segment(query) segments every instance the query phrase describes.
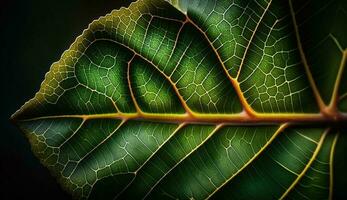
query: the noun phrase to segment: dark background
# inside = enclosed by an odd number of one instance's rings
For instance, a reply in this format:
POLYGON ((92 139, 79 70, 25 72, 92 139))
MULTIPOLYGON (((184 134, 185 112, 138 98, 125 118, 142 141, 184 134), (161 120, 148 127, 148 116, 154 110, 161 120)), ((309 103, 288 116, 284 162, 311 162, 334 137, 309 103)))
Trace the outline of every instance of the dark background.
POLYGON ((63 1, 27 0, 0 0, 0 34, 1 56, 0 61, 2 87, 1 100, 0 159, 0 199, 69 199, 69 195, 63 191, 48 171, 31 152, 30 146, 24 135, 9 121, 9 117, 27 101, 34 96, 51 64, 59 59, 64 50, 68 49, 70 45, 75 39, 88 25, 93 20, 108 13, 112 10, 129 5, 130 0, 67 0, 63 1))
MULTIPOLYGON (((0 146, 0 199, 70 199, 69 195, 63 191, 48 171, 31 152, 30 146, 24 135, 9 121, 10 116, 28 100, 34 96, 51 64, 59 59, 64 50, 67 50, 76 37, 81 34, 91 21, 119 7, 129 5, 130 0, 66 0, 62 1, 26 0, 0 0, 0 37, 1 55, 0 59, 1 79, 1 109, 0 146)), ((337 146, 336 154, 341 155, 334 162, 336 174, 344 174, 347 167, 347 160, 345 156, 347 140, 346 135, 342 134, 337 146)), ((336 185, 335 198, 345 199, 347 180, 344 176, 336 176, 336 180, 342 184, 336 185)))

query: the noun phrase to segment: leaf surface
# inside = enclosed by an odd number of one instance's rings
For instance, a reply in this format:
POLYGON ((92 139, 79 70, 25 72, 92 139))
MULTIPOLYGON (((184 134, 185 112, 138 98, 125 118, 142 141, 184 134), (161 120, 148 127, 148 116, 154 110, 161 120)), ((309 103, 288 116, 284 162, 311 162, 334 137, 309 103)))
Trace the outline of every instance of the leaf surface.
POLYGON ((343 0, 321 1, 267 1, 248 0, 232 1, 180 1, 139 0, 128 7, 113 12, 94 21, 50 69, 38 93, 19 110, 12 117, 29 139, 34 152, 45 166, 56 176, 62 187, 78 198, 105 199, 149 199, 176 198, 183 199, 230 198, 235 199, 270 198, 300 198, 333 197, 333 165, 338 135, 347 119, 347 76, 345 68, 347 53, 346 26, 346 4, 343 0), (320 20, 335 9, 337 14, 320 20))

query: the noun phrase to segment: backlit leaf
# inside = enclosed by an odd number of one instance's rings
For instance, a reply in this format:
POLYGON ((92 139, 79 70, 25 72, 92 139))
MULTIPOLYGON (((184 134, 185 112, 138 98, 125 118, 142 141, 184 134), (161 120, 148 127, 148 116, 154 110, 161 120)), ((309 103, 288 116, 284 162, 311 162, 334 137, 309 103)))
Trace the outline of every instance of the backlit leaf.
POLYGON ((202 0, 178 0, 169 2, 157 0, 139 0, 126 8, 122 8, 94 21, 50 69, 37 94, 12 116, 16 124, 23 130, 30 141, 33 151, 41 161, 57 178, 62 187, 77 198, 106 199, 161 199, 165 198, 182 199, 266 199, 279 198, 302 199, 332 198, 335 194, 341 196, 333 187, 337 183, 333 176, 344 176, 334 173, 334 159, 345 155, 335 153, 338 138, 343 137, 344 125, 347 121, 347 73, 345 69, 347 56, 347 2, 342 0, 321 1, 239 0, 232 1, 202 0))

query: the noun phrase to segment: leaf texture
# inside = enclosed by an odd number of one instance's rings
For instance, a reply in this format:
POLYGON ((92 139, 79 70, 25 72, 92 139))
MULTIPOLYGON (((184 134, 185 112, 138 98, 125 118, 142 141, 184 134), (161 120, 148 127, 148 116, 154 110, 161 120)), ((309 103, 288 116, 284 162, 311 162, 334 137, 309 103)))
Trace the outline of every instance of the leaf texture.
POLYGON ((102 199, 208 199, 259 199, 278 198, 301 199, 332 198, 334 189, 334 157, 344 155, 334 155, 337 141, 347 119, 347 82, 346 61, 347 3, 341 0, 321 1, 237 0, 233 1, 199 0, 190 1, 182 0, 168 2, 157 0, 139 0, 126 8, 122 8, 94 21, 51 68, 37 94, 12 116, 17 125, 25 132, 30 141, 33 151, 57 178, 63 188, 77 198, 102 199))

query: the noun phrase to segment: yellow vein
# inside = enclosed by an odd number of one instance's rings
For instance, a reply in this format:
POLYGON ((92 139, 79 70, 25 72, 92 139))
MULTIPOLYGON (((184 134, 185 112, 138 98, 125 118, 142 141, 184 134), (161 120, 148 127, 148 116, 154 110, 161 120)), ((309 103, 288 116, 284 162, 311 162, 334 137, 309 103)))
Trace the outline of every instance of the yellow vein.
POLYGON ((339 135, 339 133, 337 133, 334 137, 330 153, 329 168, 329 173, 330 171, 329 176, 330 176, 329 179, 329 198, 330 200, 333 199, 333 179, 334 179, 333 175, 334 175, 333 171, 333 167, 334 157, 336 145, 339 135))
POLYGON ((314 143, 314 144, 318 144, 317 141, 316 141, 309 137, 303 134, 298 131, 295 131, 297 134, 306 139, 314 143))
POLYGON ((251 159, 247 162, 234 174, 230 177, 217 188, 207 197, 207 199, 211 198, 215 193, 219 191, 222 187, 228 183, 248 166, 255 160, 256 160, 261 153, 273 142, 278 135, 286 129, 289 125, 290 124, 286 123, 281 125, 267 142, 251 159))
POLYGON ((183 123, 179 125, 167 139, 167 140, 164 141, 164 143, 162 143, 156 151, 154 151, 152 155, 138 168, 135 172, 136 175, 146 163, 161 149, 161 147, 165 145, 166 143, 167 142, 179 131, 185 126, 186 126, 186 123, 183 123))
POLYGON ((122 120, 124 121, 121 121, 117 127, 105 138, 99 143, 96 145, 88 152, 81 158, 79 160, 77 163, 76 167, 74 169, 71 173, 70 176, 74 173, 80 163, 89 155, 96 150, 99 146, 103 144, 110 138, 125 124, 126 120, 122 120))
POLYGON ((242 68, 244 64, 245 59, 248 52, 250 46, 252 42, 256 32, 257 32, 258 28, 262 21, 270 6, 272 2, 273 1, 269 1, 267 6, 266 7, 259 20, 258 23, 257 23, 255 28, 247 45, 244 53, 243 54, 243 55, 240 66, 239 67, 236 77, 236 79, 238 79, 242 68))
POLYGON ((135 58, 136 54, 134 53, 133 57, 131 58, 127 64, 127 81, 130 94, 131 97, 134 104, 135 108, 137 112, 137 113, 141 114, 143 113, 141 109, 138 104, 136 99, 131 85, 130 74, 130 69, 132 60, 135 58))
POLYGON ((271 158, 273 161, 274 161, 280 166, 284 169, 292 174, 297 175, 295 176, 299 176, 300 175, 289 168, 285 166, 285 165, 280 162, 276 160, 271 158))
MULTIPOLYGON (((94 93, 98 93, 96 94, 102 95, 109 99, 114 107, 116 111, 117 112, 121 112, 117 105, 116 104, 116 103, 111 97, 107 96, 103 93, 97 90, 98 89, 93 89, 91 88, 87 85, 81 83, 77 80, 80 83, 76 86, 80 86, 86 88, 86 89, 91 91, 92 93, 90 94, 94 93)), ((81 98, 80 95, 79 93, 79 98, 81 98)))
POLYGON ((326 110, 325 109, 326 107, 322 99, 318 89, 316 85, 306 58, 301 42, 300 36, 296 19, 294 9, 292 4, 292 0, 289 0, 289 5, 293 23, 295 33, 297 41, 298 51, 299 49, 301 59, 304 66, 305 71, 314 95, 321 112, 323 112, 323 114, 326 110))
MULTIPOLYGON (((179 40, 179 38, 185 25, 188 21, 187 20, 180 23, 182 23, 182 24, 179 29, 177 34, 176 35, 175 41, 171 52, 167 60, 168 63, 171 60, 174 53, 177 47, 177 44, 179 40)), ((164 69, 166 68, 167 64, 166 65, 164 69)))
POLYGON ((132 179, 122 190, 122 191, 117 194, 114 199, 116 199, 132 184, 135 179, 137 174, 150 160, 168 141, 179 131, 187 124, 185 123, 181 123, 183 124, 180 124, 166 140, 157 148, 143 164, 134 172, 133 172, 135 175, 132 179))
POLYGON ((64 139, 66 140, 57 147, 60 148, 74 136, 82 127, 86 121, 86 119, 85 118, 81 118, 84 119, 82 121, 75 131, 73 131, 73 133, 66 139, 64 139))
POLYGON ((347 50, 346 50, 342 52, 342 57, 337 76, 334 87, 331 99, 329 105, 327 109, 332 113, 337 112, 337 106, 338 98, 339 94, 338 94, 341 83, 342 78, 345 66, 347 65, 346 63, 347 57, 347 50))
POLYGON ((326 129, 328 130, 325 130, 320 139, 314 152, 312 156, 303 170, 290 186, 283 194, 280 198, 280 199, 284 199, 294 187, 298 184, 302 177, 304 177, 304 176, 308 169, 309 169, 316 158, 323 144, 324 140, 330 129, 326 129))
POLYGON ((345 98, 347 97, 347 93, 340 95, 339 100, 340 101, 345 98))
POLYGON ((182 158, 169 170, 155 183, 142 199, 146 199, 148 196, 159 183, 174 169, 188 157, 198 149, 210 139, 214 134, 215 133, 219 130, 225 125, 223 124, 218 124, 212 132, 197 146, 193 149, 186 155, 182 158))
MULTIPOLYGON (((193 114, 193 112, 189 107, 178 90, 177 86, 176 85, 163 71, 159 69, 159 67, 155 65, 155 64, 139 53, 137 52, 133 49, 127 46, 120 42, 110 39, 97 39, 92 42, 101 41, 108 41, 113 42, 127 49, 139 57, 153 66, 159 73, 165 77, 168 82, 169 80, 169 82, 173 88, 175 93, 178 97, 181 103, 181 104, 187 113, 189 115, 193 114)), ((129 79, 128 81, 128 86, 129 84, 129 79)), ((133 88, 128 88, 131 89, 133 88)), ((130 64, 129 62, 128 64, 130 64)), ((141 110, 140 108, 139 110, 141 110)))
POLYGON ((338 47, 341 52, 343 52, 344 51, 341 45, 337 39, 334 35, 330 33, 329 36, 335 43, 337 47, 338 47))

